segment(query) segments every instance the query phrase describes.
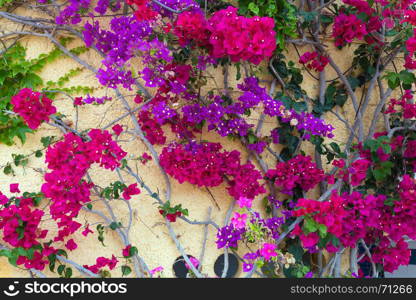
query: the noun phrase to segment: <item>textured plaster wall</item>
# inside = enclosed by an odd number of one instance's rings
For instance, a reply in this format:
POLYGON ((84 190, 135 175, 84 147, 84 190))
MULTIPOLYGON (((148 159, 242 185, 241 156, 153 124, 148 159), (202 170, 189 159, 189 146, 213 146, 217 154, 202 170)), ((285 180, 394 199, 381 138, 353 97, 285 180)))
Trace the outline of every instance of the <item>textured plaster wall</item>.
MULTIPOLYGON (((154 200, 143 192, 130 200, 134 214, 133 227, 130 234, 131 243, 137 246, 140 254, 151 269, 160 265, 165 268, 165 276, 172 277, 172 264, 180 254, 169 236, 154 200)), ((225 214, 232 201, 223 186, 210 189, 219 206, 218 209, 207 191, 188 184, 179 184, 172 179, 172 204, 180 203, 190 212, 190 219, 203 220, 207 218, 208 208, 212 206, 212 218, 218 225, 223 226, 225 214)), ((85 237, 80 234, 75 235, 74 239, 79 245, 78 249, 70 253, 70 258, 81 264, 93 264, 98 256, 111 257, 112 253, 121 258, 122 242, 113 231, 107 230, 105 237, 105 248, 97 240, 97 233, 85 237)), ((79 130, 104 126, 125 112, 120 102, 114 97, 113 101, 101 106, 86 105, 79 109, 79 130)), ((16 177, 0 175, 0 190, 7 194, 9 183, 19 182, 21 191, 39 191, 42 181, 42 171, 46 171, 46 166, 43 161, 44 157, 37 159, 32 157, 26 169, 16 168, 16 177)), ((44 124, 37 133, 29 136, 25 145, 21 145, 20 141, 16 141, 16 146, 10 147, 0 144, 0 166, 11 161, 11 154, 29 153, 42 147, 39 139, 43 136, 60 135, 58 129, 44 124)), ((190 225, 182 221, 172 224, 187 254, 200 258, 204 234, 204 225, 190 225)), ((46 66, 39 75, 46 81, 55 80, 79 65, 70 58, 64 57, 55 62, 46 66)), ((216 259, 224 251, 215 249, 216 232, 212 227, 208 227, 208 236, 202 271, 210 276, 215 276, 213 266, 216 259)), ((152 161, 143 167, 140 163, 138 173, 155 192, 158 188, 163 196, 165 184, 159 170, 152 161)), ((85 70, 70 81, 68 86, 85 85, 95 88, 94 95, 105 95, 114 96, 112 90, 101 87, 92 72, 85 70)), ((53 46, 46 38, 30 37, 22 40, 22 45, 26 47, 28 59, 53 50, 53 46)), ((121 134, 120 143, 126 152, 137 157, 146 151, 145 145, 133 135, 121 134)), ((94 167, 91 171, 92 180, 103 187, 118 179, 117 174, 94 167)), ((75 114, 71 101, 61 94, 54 100, 58 110, 66 115, 68 120, 74 120, 75 114)), ((6 259, 0 257, 0 277, 13 277, 28 276, 27 272, 9 265, 6 259)), ((330 50, 337 62, 344 71, 351 63, 351 49, 343 52, 335 49, 330 50)), ((327 115, 327 120, 336 128, 334 141, 343 142, 346 134, 343 124, 331 115, 327 115)), ((204 131, 198 138, 213 141, 221 141, 226 149, 239 148, 238 144, 222 139, 218 135, 204 131)), ((112 204, 119 219, 123 224, 127 224, 127 209, 124 202, 114 200, 112 204)), ((318 88, 318 82, 305 73, 304 88, 312 95, 316 95, 318 88)), ((81 55, 83 59, 99 68, 101 58, 91 51, 81 55)), ((93 224, 102 220, 93 215, 81 213, 78 218, 78 222, 93 224)), ((222 84, 223 76, 218 70, 209 70, 215 76, 218 83, 222 84)), ((275 126, 273 120, 266 118, 263 132, 275 126)), ((133 129, 132 123, 125 119, 120 122, 128 131, 133 129)), ((234 69, 230 71, 230 87, 236 86, 234 69)), ((4 30, 13 24, 0 19, 0 29, 4 30)), ((298 58, 294 49, 289 49, 288 56, 296 62, 298 58)), ((350 106, 346 105, 346 117, 351 120, 354 116, 350 106)), ((94 209, 101 210, 107 214, 101 202, 94 202, 94 209)), ((335 74, 328 66, 327 79, 336 78, 335 74)), ((53 232, 57 230, 46 221, 43 225, 53 232)), ((272 157, 266 152, 265 156, 271 168, 272 157)), ((256 124, 259 115, 252 115, 250 120, 256 124)), ((81 45, 81 42, 72 42, 68 48, 81 45)), ((261 202, 259 198, 255 205, 261 209, 261 202)), ((243 253, 247 250, 243 245, 238 252, 243 253)), ((121 276, 120 268, 112 276, 121 276)), ((125 95, 132 95, 135 91, 125 91, 125 95)), ((306 152, 310 151, 305 142, 303 147, 306 152)), ((132 178, 126 177, 129 183, 135 182, 132 178)), ((247 155, 242 150, 242 155, 245 160, 247 155)), ((237 276, 242 276, 241 266, 237 276)), ((26 14, 19 10, 14 13, 26 14)), ((369 122, 369 118, 365 118, 364 122, 369 122)), ((373 102, 369 110, 375 106, 373 102)), ((264 80, 271 80, 269 76, 264 80)))

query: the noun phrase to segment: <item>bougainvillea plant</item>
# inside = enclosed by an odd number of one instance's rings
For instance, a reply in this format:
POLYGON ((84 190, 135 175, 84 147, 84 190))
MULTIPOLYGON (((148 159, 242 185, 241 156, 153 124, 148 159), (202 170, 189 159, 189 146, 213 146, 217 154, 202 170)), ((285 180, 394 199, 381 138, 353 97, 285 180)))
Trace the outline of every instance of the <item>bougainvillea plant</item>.
MULTIPOLYGON (((152 200, 155 219, 163 220, 169 236, 183 257, 189 277, 209 277, 202 257, 198 259, 186 254, 174 227, 182 223, 215 231, 215 243, 205 237, 204 247, 235 254, 242 263, 242 277, 380 277, 385 272, 393 272, 410 261, 409 241, 416 239, 416 107, 414 95, 416 60, 416 14, 413 0, 311 0, 294 3, 288 0, 268 1, 244 0, 235 1, 161 0, 68 1, 60 4, 47 0, 1 2, 0 18, 24 26, 24 30, 2 30, 0 56, 0 146, 5 148, 17 143, 24 145, 27 137, 45 128, 57 131, 55 136, 42 136, 38 150, 12 155, 12 160, 1 166, 4 176, 14 176, 18 168, 29 168, 32 156, 44 159, 44 168, 40 170, 42 182, 36 191, 26 191, 16 182, 0 185, 0 256, 37 277, 53 276, 70 277, 76 272, 83 276, 96 277, 122 276, 161 277, 169 266, 145 262, 144 247, 132 243, 132 227, 139 218, 131 206, 138 201, 152 200), (171 187, 171 181, 205 191, 224 190, 224 199, 213 200, 231 204, 220 226, 209 216, 208 220, 196 220, 171 187), (81 238, 94 237, 104 248, 109 231, 118 236, 121 246, 86 263, 78 263, 70 253, 83 247, 81 238), (126 111, 106 124, 91 128, 84 124, 79 112, 88 107, 98 110, 109 105, 126 111), (38 72, 62 54, 80 65, 54 81, 44 82, 38 72), (47 38, 57 49, 32 60, 25 60, 26 51, 18 40, 27 36, 47 38), (81 72, 91 72, 106 95, 84 87, 64 87, 81 72), (156 185, 145 182, 143 175, 150 167, 161 174, 156 185), (116 175, 118 179, 106 184, 92 174, 98 170, 116 175), (137 139, 145 145, 147 151, 141 152, 125 143, 137 139), (124 218, 118 216, 120 204, 125 206, 124 218), (82 44, 78 47, 67 48, 74 41, 82 44), (100 63, 89 61, 90 57, 100 57, 100 63)), ((227 274, 228 264, 224 264, 223 277, 227 274)))

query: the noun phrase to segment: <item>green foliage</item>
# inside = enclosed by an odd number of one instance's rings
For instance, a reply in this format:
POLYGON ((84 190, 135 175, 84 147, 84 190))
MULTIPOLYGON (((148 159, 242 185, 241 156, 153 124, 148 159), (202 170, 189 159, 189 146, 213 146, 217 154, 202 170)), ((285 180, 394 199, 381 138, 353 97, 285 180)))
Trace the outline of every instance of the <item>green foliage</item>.
POLYGON ((121 222, 113 222, 109 225, 110 229, 115 230, 119 228, 122 228, 122 226, 121 222))
POLYGON ((124 266, 121 266, 122 274, 122 276, 126 276, 130 274, 132 271, 130 267, 126 265, 122 265, 124 266))
POLYGON ((72 268, 64 265, 60 265, 57 269, 58 274, 62 277, 60 278, 71 278, 73 274, 72 268))
MULTIPOLYGON (((21 44, 17 43, 3 54, 0 60, 0 142, 9 146, 14 144, 14 137, 19 138, 23 145, 26 140, 26 135, 33 132, 19 117, 13 114, 9 113, 12 109, 10 102, 12 96, 18 93, 18 91, 24 88, 30 88, 34 90, 39 90, 44 86, 46 90, 50 89, 59 90, 72 94, 76 93, 80 94, 91 93, 93 88, 82 86, 77 86, 65 88, 62 86, 70 81, 69 80, 80 73, 82 69, 80 68, 73 69, 61 77, 55 82, 50 81, 45 84, 38 74, 46 65, 55 61, 62 56, 62 51, 56 48, 48 53, 41 54, 36 58, 30 60, 26 59, 26 50, 21 44)), ((69 51, 78 54, 82 53, 88 50, 84 47, 78 47, 69 51)), ((62 39, 61 43, 66 45, 70 39, 62 39)), ((56 93, 46 95, 52 99, 56 93)), ((0 6, 6 2, 4 0, 0 0, 0 6)))
POLYGON ((344 87, 335 81, 328 85, 325 94, 324 103, 322 104, 317 98, 314 102, 313 108, 313 112, 317 117, 331 110, 336 106, 342 107, 346 102, 348 98, 348 94, 344 87))
POLYGON ((13 2, 13 0, 0 0, 0 7, 2 7, 13 2))
POLYGON ((281 126, 277 129, 279 136, 279 143, 285 146, 280 153, 281 158, 285 161, 286 161, 292 158, 295 152, 300 141, 299 137, 297 136, 296 132, 293 127, 286 123, 281 123, 281 126))
MULTIPOLYGON (((285 97, 290 95, 296 100, 301 99, 306 93, 301 87, 303 80, 303 76, 301 70, 294 65, 296 64, 292 61, 286 62, 284 54, 278 53, 275 58, 272 62, 270 69, 271 73, 275 76, 279 76, 284 83, 284 87, 285 97)), ((276 96, 277 97, 281 96, 278 93, 276 96)))
POLYGON ((305 217, 304 222, 304 224, 302 228, 305 234, 310 234, 308 233, 316 232, 319 230, 319 226, 320 224, 316 222, 313 218, 309 217, 305 217))
POLYGON ((32 247, 28 249, 26 249, 22 247, 18 247, 8 250, 10 249, 4 249, 0 250, 0 256, 8 257, 7 258, 10 264, 16 267, 17 267, 17 259, 21 256, 27 257, 29 259, 33 259, 35 250, 41 250, 41 246, 37 245, 32 247))
POLYGON ((385 161, 385 162, 380 163, 380 165, 376 168, 373 169, 373 174, 376 181, 381 181, 386 179, 391 175, 392 169, 394 166, 394 164, 393 163, 389 161, 385 161))
POLYGON ((44 136, 46 137, 42 137, 41 140, 42 145, 46 148, 54 142, 56 137, 54 136, 44 136))
POLYGON ((256 242, 258 240, 262 240, 260 239, 264 238, 264 229, 263 225, 258 223, 259 222, 251 222, 247 224, 249 230, 247 230, 246 235, 247 240, 252 243, 256 242))
POLYGON ((3 54, 0 64, 0 142, 10 146, 14 143, 13 138, 18 137, 23 144, 26 140, 26 134, 33 132, 23 122, 19 117, 10 114, 5 111, 12 111, 10 101, 12 96, 16 94, 21 88, 28 88, 37 89, 42 83, 42 79, 36 73, 48 62, 53 61, 56 57, 56 50, 49 53, 49 55, 44 54, 33 60, 26 60, 26 50, 20 44, 16 44, 3 54))
POLYGON ((9 162, 1 168, 3 168, 3 173, 6 175, 10 175, 15 176, 14 167, 21 167, 25 168, 28 164, 29 162, 29 158, 33 155, 37 158, 39 158, 43 156, 43 151, 50 145, 59 140, 54 136, 47 136, 41 138, 40 141, 44 147, 41 149, 36 150, 29 154, 18 154, 12 153, 12 162, 9 162))
POLYGON ((68 83, 71 78, 81 73, 82 69, 83 68, 74 68, 69 71, 64 75, 57 79, 59 80, 55 81, 49 81, 46 83, 48 87, 48 88, 57 87, 63 87, 64 85, 64 84, 68 83))
POLYGON ((31 198, 33 200, 34 206, 39 206, 41 202, 44 198, 44 194, 40 192, 38 193, 31 192, 33 193, 28 192, 24 192, 23 195, 24 198, 31 198))
POLYGON ((338 158, 346 158, 346 156, 345 152, 342 152, 340 146, 336 142, 332 142, 328 144, 324 144, 324 139, 320 136, 311 136, 310 142, 314 145, 317 152, 322 155, 326 155, 327 161, 328 164, 332 162, 333 159, 338 158))
POLYGON ((340 240, 335 236, 333 234, 327 233, 323 238, 321 237, 318 243, 318 247, 321 249, 325 248, 327 244, 332 243, 333 246, 338 247, 340 246, 340 240))
POLYGON ((98 224, 96 228, 98 233, 98 239, 100 243, 104 246, 105 246, 104 241, 104 226, 100 224, 98 224))
POLYGON ((189 214, 188 209, 186 209, 182 208, 182 204, 174 205, 176 206, 171 206, 171 205, 170 201, 168 201, 164 203, 165 204, 158 207, 160 208, 158 209, 163 210, 163 215, 165 216, 169 214, 174 214, 177 212, 181 212, 184 216, 188 216, 189 214))
POLYGON ((365 150, 370 150, 372 158, 373 161, 378 162, 379 160, 379 156, 377 153, 380 147, 386 155, 391 153, 391 146, 389 145, 390 139, 386 136, 381 136, 376 139, 370 139, 365 141, 363 146, 365 150))
POLYGON ((412 84, 416 82, 416 79, 415 74, 407 70, 403 70, 398 73, 394 72, 389 72, 385 75, 385 79, 387 79, 388 85, 388 86, 393 90, 401 85, 405 90, 411 89, 412 85, 412 84))
POLYGON ((109 187, 104 188, 102 192, 101 193, 101 197, 103 197, 109 200, 112 199, 119 199, 122 192, 127 186, 123 183, 119 181, 115 181, 117 182, 111 183, 109 187))

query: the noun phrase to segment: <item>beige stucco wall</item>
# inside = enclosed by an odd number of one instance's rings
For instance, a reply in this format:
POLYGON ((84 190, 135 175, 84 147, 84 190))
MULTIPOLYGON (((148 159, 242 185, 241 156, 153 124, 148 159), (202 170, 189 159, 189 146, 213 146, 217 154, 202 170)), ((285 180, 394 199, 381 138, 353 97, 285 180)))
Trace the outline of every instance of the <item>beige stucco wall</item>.
MULTIPOLYGON (((168 234, 162 218, 159 214, 154 199, 143 193, 130 200, 135 215, 130 237, 132 244, 137 246, 140 254, 151 269, 160 265, 165 268, 165 276, 172 277, 172 263, 180 254, 168 234)), ((232 200, 223 186, 210 189, 221 209, 217 209, 207 191, 188 184, 179 184, 172 179, 172 200, 174 204, 180 203, 189 210, 190 219, 204 220, 207 216, 208 208, 212 206, 212 219, 222 227, 225 214, 232 200)), ((92 264, 98 256, 111 257, 112 254, 121 257, 122 242, 113 231, 108 230, 105 237, 105 248, 97 240, 97 233, 86 237, 76 234, 74 240, 80 245, 78 249, 70 253, 70 258, 81 264, 92 264)), ((22 191, 38 191, 42 183, 42 175, 39 170, 47 171, 42 157, 38 159, 33 157, 29 160, 29 166, 24 169, 15 167, 16 177, 0 174, 0 190, 8 195, 8 184, 18 182, 22 191)), ((115 98, 103 106, 87 105, 79 108, 79 130, 103 126, 125 112, 120 102, 115 98)), ((60 131, 45 124, 33 135, 29 135, 25 146, 16 140, 16 145, 12 147, 0 145, 0 166, 11 161, 11 153, 25 154, 41 148, 40 137, 54 135, 60 136, 60 131)), ((199 258, 204 234, 204 225, 190 225, 180 221, 173 224, 186 253, 199 258)), ((70 58, 62 58, 44 68, 40 74, 44 81, 55 80, 70 70, 80 66, 70 58)), ((216 259, 224 250, 217 250, 215 244, 216 232, 212 227, 208 227, 207 247, 204 258, 202 272, 214 277, 213 265, 216 259)), ((165 188, 163 179, 159 170, 152 161, 145 165, 138 165, 139 174, 154 191, 159 189, 162 195, 165 188)), ((87 85, 95 88, 95 95, 105 95, 114 96, 112 90, 101 87, 92 72, 85 71, 73 78, 68 86, 87 85)), ((22 45, 27 47, 28 58, 33 58, 52 49, 53 45, 45 38, 29 37, 21 40, 22 45)), ((147 151, 145 145, 133 135, 123 134, 120 138, 123 149, 132 155, 139 156, 147 151)), ((104 186, 119 179, 116 174, 94 167, 91 174, 95 183, 104 186)), ((29 276, 26 271, 10 266, 5 258, 0 258, 0 277, 29 276)), ((68 120, 74 120, 74 111, 71 100, 60 94, 55 101, 58 110, 66 115, 68 120)), ((329 50, 344 71, 351 63, 351 49, 347 49, 342 52, 335 49, 329 50)), ((335 126, 335 141, 342 142, 346 135, 344 125, 330 114, 326 120, 335 126)), ((123 224, 127 224, 127 209, 124 203, 119 201, 112 204, 119 219, 123 224)), ((312 95, 316 95, 319 84, 306 73, 303 88, 312 95)), ((91 51, 80 56, 98 68, 101 59, 91 51)), ((77 219, 84 225, 87 219, 90 225, 102 220, 93 215, 86 215, 82 212, 77 219)), ((220 136, 204 131, 199 138, 212 141, 219 141, 220 136)), ((225 139, 220 139, 226 149, 240 149, 238 144, 225 139)), ((275 127, 274 121, 267 118, 263 131, 275 127)), ((119 123, 125 125, 128 131, 134 128, 127 118, 119 123)), ((218 82, 222 83, 222 74, 214 70, 210 70, 216 77, 218 82)), ((290 49, 287 56, 297 62, 296 52, 290 49)), ((328 67, 327 80, 336 77, 335 73, 328 67)), ((105 208, 100 203, 94 203, 94 208, 105 212, 105 208)), ((235 77, 231 71, 230 86, 236 86, 235 77)), ((271 168, 273 159, 265 152, 265 157, 271 168)), ((348 118, 355 116, 350 111, 347 104, 346 109, 348 118)), ((75 41, 70 44, 70 48, 82 44, 75 41)), ((238 252, 244 253, 247 249, 242 245, 238 252)), ((3 19, 0 25, 12 25, 3 19)), ((121 276, 120 268, 112 275, 121 276)), ((256 201, 256 206, 261 210, 261 201, 256 201)), ((255 123, 258 116, 254 115, 250 119, 255 123)), ((135 181, 131 178, 125 177, 131 184, 135 181)), ((237 277, 243 275, 240 267, 237 277)), ((127 96, 135 92, 124 91, 127 96)), ((305 142, 304 146, 306 151, 310 150, 305 142)), ((120 258, 119 268, 124 261, 120 258)), ((18 10, 14 13, 26 13, 18 10)), ((247 157, 243 150, 243 157, 247 157)))

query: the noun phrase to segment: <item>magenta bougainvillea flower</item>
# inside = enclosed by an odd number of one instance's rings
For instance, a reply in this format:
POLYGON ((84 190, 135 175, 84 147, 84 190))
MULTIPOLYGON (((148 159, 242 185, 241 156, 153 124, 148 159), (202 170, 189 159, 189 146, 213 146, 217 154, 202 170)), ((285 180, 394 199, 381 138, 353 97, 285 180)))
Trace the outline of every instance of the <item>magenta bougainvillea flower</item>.
POLYGON ((11 205, 0 210, 0 228, 3 234, 3 240, 15 247, 24 247, 22 248, 27 249, 40 244, 40 240, 46 237, 48 230, 42 230, 40 226, 41 220, 44 214, 42 210, 34 208, 34 201, 30 198, 20 198, 19 205, 11 205))
MULTIPOLYGON (((8 197, 0 191, 0 237, 7 247, 0 252, 18 267, 42 271, 48 264, 52 272, 57 258, 79 248, 73 237, 78 233, 102 243, 109 228, 121 238, 124 246, 109 257, 99 256, 93 264, 75 268, 84 273, 88 270, 103 277, 111 276, 110 270, 120 270, 124 276, 131 273, 160 276, 163 266, 150 270, 130 240, 134 217, 129 201, 144 190, 159 203, 158 210, 165 221, 212 225, 216 228, 216 247, 236 249, 243 243, 253 248, 243 256, 243 270, 252 274, 266 264, 284 264, 277 273, 307 278, 315 277, 315 269, 294 259, 300 248, 310 253, 325 251, 331 254, 335 266, 342 250, 368 248, 359 261, 372 263, 375 277, 380 269, 391 272, 410 261, 409 239, 416 239, 416 151, 414 87, 416 80, 411 70, 416 70, 416 15, 413 0, 392 1, 342 0, 335 6, 312 7, 286 1, 279 4, 279 14, 273 14, 258 0, 255 6, 239 1, 239 8, 213 1, 175 0, 69 0, 53 9, 57 36, 61 30, 83 39, 88 51, 101 56, 99 65, 90 63, 83 47, 72 48, 67 39, 52 41, 63 51, 69 46, 67 54, 94 73, 100 85, 117 97, 90 95, 85 87, 62 87, 79 70, 75 69, 55 82, 50 81, 45 85, 34 75, 54 55, 19 61, 17 52, 8 54, 15 46, 5 49, 5 71, 0 69, 0 81, 4 86, 0 117, 0 142, 5 136, 9 145, 15 136, 24 142, 23 133, 39 129, 43 124, 55 126, 53 136, 42 136, 43 148, 34 152, 11 155, 13 160, 3 166, 4 175, 15 175, 15 168, 26 165, 32 157, 41 158, 44 150, 46 167, 40 191, 23 191, 17 182, 10 185, 8 197), (219 227, 215 222, 189 221, 187 208, 169 206, 171 201, 181 201, 170 193, 170 179, 208 191, 214 199, 217 189, 224 189, 237 205, 236 210, 228 212, 226 225, 219 227), (85 127, 81 122, 94 108, 96 114, 119 104, 128 113, 108 123, 109 130, 85 127), (325 116, 344 108, 350 99, 356 112, 349 118, 335 114, 350 134, 347 142, 333 139, 335 129, 325 116), (159 197, 160 186, 150 186, 144 180, 154 168, 159 168, 166 180, 166 195, 159 197), (95 168, 117 173, 119 180, 101 187, 95 168), (137 149, 128 155, 120 145, 136 139, 143 143, 148 152, 137 149), (129 216, 123 219, 111 206, 121 198, 128 207, 129 216), (288 44, 304 45, 298 59, 291 61, 287 56, 288 44), (347 69, 336 67, 344 52, 354 52, 347 69), (54 104, 64 105, 70 99, 69 106, 75 113, 59 113, 54 104), (100 221, 90 222, 80 211, 104 218, 100 221), (306 73, 320 84, 305 86, 306 73), (138 182, 125 185, 127 173, 138 182), (393 65, 397 57, 403 58, 403 67, 393 65), (325 72, 328 67, 337 74, 329 79, 325 72), (214 69, 222 71, 221 80, 211 73, 214 69), (123 266, 118 268, 117 252, 123 259, 123 266), (379 125, 384 125, 384 131, 374 132, 379 125), (367 108, 373 104, 375 111, 369 114, 367 108), (329 42, 344 50, 331 49, 329 42), (312 97, 309 92, 310 87, 317 90, 312 97), (96 205, 97 201, 105 201, 105 206, 96 205), (305 154, 310 150, 315 151, 315 156, 305 154), (256 211, 260 204, 266 211, 256 211), (328 28, 333 39, 327 39, 328 28), (63 134, 57 137, 58 128, 63 134)), ((322 267, 332 276, 366 277, 361 270, 339 274, 336 267, 322 267)), ((31 25, 52 29, 54 21, 46 15, 31 25)), ((6 13, 11 22, 27 24, 27 19, 18 17, 17 10, 6 13)), ((191 266, 201 269, 195 276, 206 275, 197 259, 191 258, 191 266)), ((72 273, 66 264, 65 272, 57 271, 67 277, 72 273)), ((172 238, 179 237, 171 225, 169 232, 172 238)), ((44 0, 37 0, 43 7, 51 4, 44 0)), ((204 206, 196 196, 195 207, 204 206)))
POLYGON ((115 124, 117 125, 112 126, 112 129, 115 135, 119 136, 123 131, 123 127, 119 124, 115 124))
POLYGON ((110 270, 113 270, 117 265, 119 261, 118 260, 113 254, 111 259, 110 259, 103 257, 98 257, 96 260, 96 264, 89 266, 87 265, 83 265, 83 267, 87 269, 96 274, 99 273, 100 270, 107 266, 108 266, 110 270))
POLYGON ((122 252, 123 257, 126 257, 127 258, 131 256, 130 251, 132 247, 130 244, 126 246, 122 251, 122 252))
POLYGON ((276 250, 277 246, 274 244, 268 243, 264 243, 262 248, 260 250, 260 255, 267 261, 269 261, 272 257, 276 257, 277 255, 276 250))
POLYGON ((87 225, 83 231, 82 230, 82 235, 86 236, 85 237, 89 235, 87 234, 94 233, 89 227, 89 224, 87 224, 87 225))
POLYGON ((247 214, 241 214, 237 212, 235 212, 233 218, 231 219, 231 223, 236 229, 240 229, 245 228, 248 216, 247 214))
POLYGON ((350 43, 355 39, 362 40, 367 33, 366 25, 359 19, 358 19, 356 15, 348 15, 341 13, 335 17, 335 20, 332 34, 335 39, 335 46, 343 46, 350 43))
POLYGON ((17 183, 13 183, 11 184, 10 185, 10 192, 13 193, 20 193, 19 184, 17 183))
POLYGON ((329 62, 328 58, 326 56, 322 55, 315 51, 316 52, 306 52, 300 57, 299 62, 300 63, 304 64, 310 69, 314 70, 321 73, 329 62))
POLYGON ((275 185, 279 187, 282 193, 291 194, 294 188, 297 186, 306 191, 307 191, 315 187, 324 177, 324 173, 321 169, 317 168, 316 164, 312 162, 311 157, 307 156, 299 155, 285 162, 279 162, 274 170, 273 168, 266 173, 266 177, 273 181, 275 185))
POLYGON ((141 192, 139 188, 137 187, 137 183, 135 183, 130 185, 124 189, 122 195, 125 200, 130 200, 131 198, 131 196, 140 194, 141 192))
POLYGON ((78 246, 73 239, 69 239, 71 240, 68 240, 66 244, 65 243, 65 247, 69 250, 72 251, 76 249, 77 249, 78 246))
POLYGON ((36 129, 40 126, 42 122, 48 122, 51 115, 56 113, 56 108, 52 104, 52 100, 38 92, 35 92, 28 88, 24 88, 11 98, 11 103, 13 106, 13 111, 23 118, 30 129, 36 129))
POLYGON ((271 57, 276 47, 274 25, 274 19, 267 17, 255 17, 249 18, 237 15, 237 8, 229 6, 228 8, 215 12, 208 22, 209 28, 211 34, 209 40, 212 47, 212 56, 215 58, 220 58, 228 55, 232 61, 246 60, 254 64, 258 64, 263 60, 271 57))
POLYGON ((249 199, 245 197, 241 197, 237 200, 237 204, 241 207, 239 208, 251 208, 252 206, 253 199, 249 199))
POLYGON ((198 46, 207 47, 209 44, 210 31, 208 29, 208 23, 204 16, 202 12, 196 11, 186 11, 179 14, 174 25, 174 34, 178 37, 179 41, 178 41, 181 46, 184 46, 191 42, 195 43, 198 46))
POLYGON ((229 151, 221 151, 222 147, 220 144, 216 143, 189 144, 186 146, 174 143, 164 148, 160 157, 160 163, 167 173, 173 177, 181 183, 188 182, 200 186, 212 187, 217 186, 224 182, 226 175, 228 178, 228 192, 236 199, 243 197, 253 198, 256 196, 265 192, 264 187, 258 182, 262 177, 251 163, 241 164, 240 159, 240 153, 237 151, 227 152, 229 151))

